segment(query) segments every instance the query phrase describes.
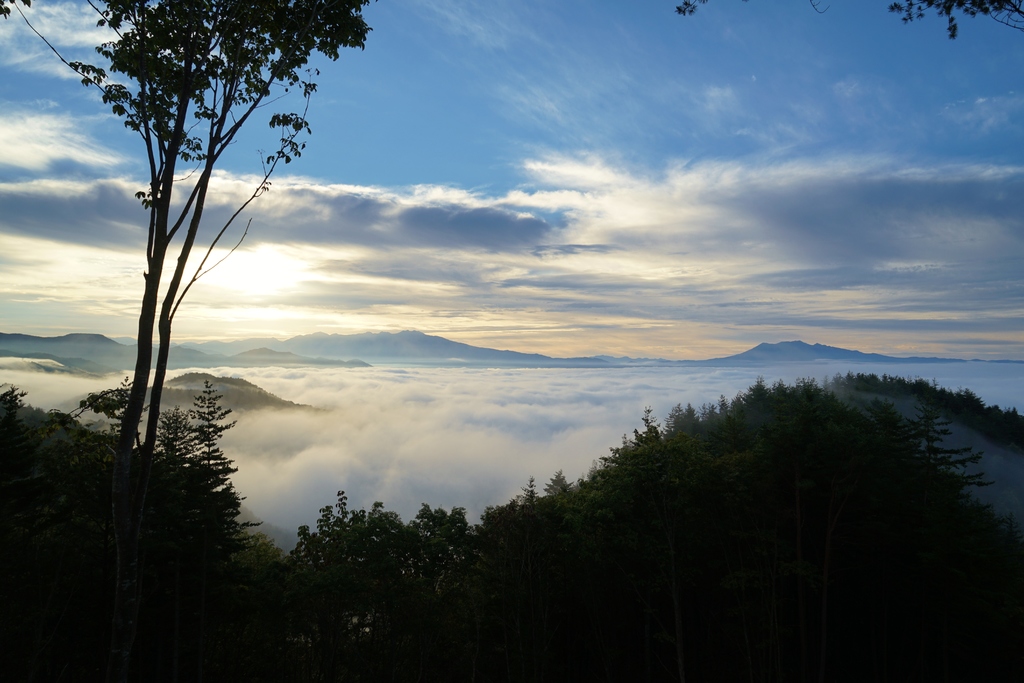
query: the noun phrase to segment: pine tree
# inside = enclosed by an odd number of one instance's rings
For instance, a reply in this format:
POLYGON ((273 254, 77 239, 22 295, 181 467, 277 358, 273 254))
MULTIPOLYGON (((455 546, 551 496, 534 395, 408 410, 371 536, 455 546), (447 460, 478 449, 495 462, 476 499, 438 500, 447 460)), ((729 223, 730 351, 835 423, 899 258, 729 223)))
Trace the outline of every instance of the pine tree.
POLYGON ((565 493, 571 490, 572 486, 565 477, 563 470, 559 469, 552 477, 549 482, 545 485, 544 490, 545 495, 556 495, 561 493, 565 493))
POLYGON ((241 536, 243 525, 238 519, 241 501, 229 477, 238 470, 220 448, 219 442, 224 433, 235 425, 235 420, 229 423, 223 422, 232 411, 220 406, 222 395, 218 393, 210 381, 206 380, 201 394, 195 396, 194 405, 190 413, 194 423, 195 451, 188 459, 187 476, 195 496, 193 500, 201 536, 202 550, 200 573, 200 591, 197 668, 196 680, 201 682, 203 673, 203 655, 206 627, 208 583, 212 561, 227 561, 232 553, 242 549, 241 536))
POLYGON ((188 411, 177 407, 161 414, 152 476, 154 484, 148 500, 142 548, 148 560, 144 584, 148 602, 144 602, 139 642, 140 656, 149 662, 153 670, 170 670, 171 681, 181 678, 201 680, 207 634, 212 630, 208 623, 218 615, 217 602, 227 579, 226 574, 231 555, 244 547, 244 524, 238 521, 241 499, 229 478, 237 469, 219 446, 221 437, 236 424, 225 420, 232 412, 219 404, 222 397, 208 380, 188 411))
POLYGON ((28 481, 31 476, 35 444, 29 439, 28 430, 18 415, 23 406, 22 398, 27 394, 12 385, 0 395, 0 465, 0 511, 8 521, 12 514, 17 514, 19 503, 25 497, 28 481))

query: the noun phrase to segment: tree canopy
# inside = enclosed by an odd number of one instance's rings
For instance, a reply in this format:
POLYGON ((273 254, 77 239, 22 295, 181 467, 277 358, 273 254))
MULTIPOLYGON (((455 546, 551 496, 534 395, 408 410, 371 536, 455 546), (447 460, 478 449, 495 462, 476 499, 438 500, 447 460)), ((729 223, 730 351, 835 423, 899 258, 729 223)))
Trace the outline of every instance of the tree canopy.
MULTIPOLYGON (((342 492, 311 527, 300 527, 297 546, 288 554, 237 522, 239 496, 228 479, 233 468, 217 446, 229 417, 210 388, 197 395, 191 410, 165 410, 141 545, 146 561, 141 580, 138 642, 129 672, 137 680, 354 681, 639 681, 1021 680, 1024 664, 1018 644, 1024 636, 1024 542, 1013 518, 999 516, 973 496, 983 478, 968 470, 978 454, 948 445, 945 415, 966 405, 961 415, 983 413, 968 391, 945 393, 912 381, 849 374, 822 386, 812 381, 754 385, 731 400, 673 410, 662 424, 651 413, 585 476, 572 483, 557 471, 542 495, 532 480, 512 500, 486 508, 478 525, 468 522, 465 510, 423 507, 407 522, 381 504, 354 511, 342 492), (919 408, 904 416, 893 403, 849 396, 851 389, 880 396, 921 396, 919 408)), ((0 555, 0 669, 14 680, 99 680, 101 673, 115 577, 109 488, 110 450, 127 393, 120 389, 90 398, 77 414, 28 412, 21 392, 11 387, 0 394, 0 539, 8 551, 0 555)), ((1019 413, 993 409, 983 425, 1022 424, 1019 413)))
MULTIPOLYGON (((890 12, 900 15, 905 23, 923 19, 930 11, 946 20, 948 37, 955 40, 959 32, 958 16, 967 17, 988 16, 1000 23, 1018 30, 1024 30, 1024 0, 906 0, 891 3, 888 8, 890 12)), ((707 4, 708 0, 685 0, 675 8, 677 13, 684 16, 692 16, 700 5, 707 4)), ((820 0, 809 0, 816 11, 823 12, 827 10, 820 7, 820 0)))

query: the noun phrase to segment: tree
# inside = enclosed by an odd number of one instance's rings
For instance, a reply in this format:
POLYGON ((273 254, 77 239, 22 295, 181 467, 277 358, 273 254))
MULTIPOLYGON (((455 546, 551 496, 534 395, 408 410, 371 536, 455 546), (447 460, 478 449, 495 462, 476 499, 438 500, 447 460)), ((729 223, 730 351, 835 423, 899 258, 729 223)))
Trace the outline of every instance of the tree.
POLYGON ((103 669, 103 652, 110 636, 103 626, 110 623, 109 587, 113 587, 113 542, 110 509, 110 451, 116 441, 117 421, 126 393, 119 388, 90 396, 72 413, 53 412, 37 417, 32 428, 22 419, 21 392, 12 389, 13 403, 4 396, 5 421, 12 416, 11 408, 18 407, 12 430, 19 438, 5 443, 20 469, 3 473, 8 486, 0 487, 0 540, 6 550, 0 563, 3 588, 0 592, 0 636, 5 644, 0 669, 13 680, 94 680, 103 669), (100 422, 85 422, 82 417, 91 411, 107 418, 100 422))
MULTIPOLYGON (((708 525, 701 520, 703 508, 701 494, 709 489, 710 458, 697 441, 682 433, 667 439, 647 408, 643 417, 644 431, 635 430, 632 440, 625 439, 621 447, 612 449, 612 454, 602 459, 606 466, 595 474, 594 481, 621 516, 620 520, 633 530, 633 539, 638 545, 627 553, 642 560, 642 564, 652 569, 647 594, 652 587, 668 592, 673 628, 664 636, 674 644, 676 669, 680 682, 686 682, 686 610, 684 592, 688 568, 700 554, 696 549, 698 532, 708 525)), ((613 534, 620 538, 630 538, 626 532, 613 534)))
MULTIPOLYGON (((208 380, 202 392, 194 397, 193 408, 187 411, 176 407, 161 414, 153 468, 152 491, 148 497, 142 544, 146 561, 142 587, 144 600, 139 638, 150 642, 169 641, 171 679, 176 681, 185 661, 195 661, 194 680, 202 681, 208 624, 216 621, 218 593, 224 584, 224 572, 232 555, 245 547, 244 529, 247 525, 238 521, 241 499, 229 478, 237 470, 219 447, 220 438, 236 423, 224 421, 232 411, 220 406, 221 396, 208 380)), ((142 642, 139 647, 140 657, 150 664, 161 659, 161 651, 142 642)))
MULTIPOLYGON (((238 215, 256 198, 269 189, 269 178, 279 163, 297 158, 305 147, 299 136, 309 132, 305 109, 316 88, 316 70, 307 67, 315 51, 335 60, 343 47, 363 47, 369 29, 360 12, 368 0, 107 0, 89 3, 96 10, 98 24, 111 30, 111 40, 96 47, 104 66, 68 61, 47 41, 59 58, 82 77, 83 84, 99 89, 104 103, 142 140, 149 172, 147 188, 136 195, 148 215, 144 291, 138 323, 138 351, 133 379, 114 456, 112 492, 118 575, 108 680, 126 680, 138 608, 139 536, 156 442, 162 389, 167 367, 173 319, 186 293, 205 271, 214 248, 238 215), (294 88, 306 104, 296 111, 272 113, 268 124, 280 132, 280 146, 263 160, 263 180, 220 230, 200 242, 200 228, 215 166, 248 120, 294 88), (206 244, 205 254, 191 277, 186 277, 189 258, 196 243, 206 244), (143 435, 139 432, 148 392, 151 413, 143 435), (186 182, 180 201, 174 195, 177 184, 186 182), (154 331, 160 341, 154 360, 154 331)), ((2 16, 9 15, 18 0, 1 0, 2 16)))
POLYGON ((0 501, 0 512, 6 517, 11 514, 8 508, 12 508, 18 497, 17 492, 31 476, 33 447, 29 440, 26 427, 19 416, 19 412, 24 406, 22 399, 26 393, 11 385, 0 394, 0 450, 0 501))
MULTIPOLYGON (((957 20, 958 13, 968 17, 989 16, 998 22, 1015 29, 1024 31, 1024 0, 906 0, 902 2, 892 2, 888 8, 890 12, 900 15, 904 23, 923 19, 928 11, 934 10, 937 15, 947 20, 947 32, 950 39, 955 39, 959 31, 957 20)), ((677 13, 684 16, 692 16, 697 10, 699 5, 707 4, 708 0, 685 0, 675 8, 677 13)), ((822 12, 827 11, 820 8, 820 0, 809 0, 816 11, 822 12)))
POLYGON ((936 14, 947 19, 947 31, 950 39, 955 39, 959 30, 955 14, 959 12, 968 17, 974 17, 979 15, 990 16, 998 22, 1018 30, 1024 30, 1024 0, 907 0, 903 2, 893 2, 889 7, 890 12, 900 14, 905 23, 924 18, 927 10, 934 10, 936 14))
POLYGON ((544 490, 545 495, 556 495, 570 491, 573 488, 564 475, 563 470, 559 469, 552 477, 547 485, 546 483, 544 490))

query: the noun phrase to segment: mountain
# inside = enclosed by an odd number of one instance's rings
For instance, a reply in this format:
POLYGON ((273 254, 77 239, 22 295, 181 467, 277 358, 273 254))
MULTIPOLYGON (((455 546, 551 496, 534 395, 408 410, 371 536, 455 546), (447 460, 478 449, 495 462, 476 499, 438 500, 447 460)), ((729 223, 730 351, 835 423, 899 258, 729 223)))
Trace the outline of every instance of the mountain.
POLYGON ((37 352, 17 352, 5 350, 0 350, 0 368, 13 370, 38 371, 56 374, 90 375, 95 376, 107 375, 116 372, 112 368, 92 361, 80 358, 66 358, 47 353, 37 352))
POLYGON ((104 336, 97 334, 69 334, 57 337, 38 337, 30 335, 0 333, 0 350, 24 357, 41 357, 56 361, 68 367, 78 367, 74 361, 84 359, 100 365, 105 370, 109 368, 117 371, 135 366, 135 349, 118 343, 104 336))
POLYGON ((708 360, 702 362, 710 365, 718 363, 739 364, 759 364, 823 360, 884 363, 897 362, 931 363, 936 362, 967 362, 962 360, 931 357, 895 357, 872 353, 868 353, 820 344, 808 344, 802 341, 787 341, 775 343, 762 343, 747 351, 732 356, 708 360))
MULTIPOLYGON (((125 372, 135 367, 137 349, 134 345, 123 344, 98 334, 70 334, 57 337, 40 337, 29 335, 0 333, 0 358, 4 358, 3 367, 75 374, 101 375, 125 372)), ((367 363, 357 360, 343 360, 332 358, 306 358, 290 352, 279 352, 265 348, 248 350, 240 354, 230 355, 211 353, 186 345, 173 345, 169 356, 168 369, 228 367, 306 366, 315 365, 338 367, 368 367, 367 363)))
POLYGON ((374 364, 402 364, 440 366, 543 367, 608 367, 608 362, 599 358, 555 358, 538 354, 478 347, 415 331, 404 331, 396 333, 381 332, 346 335, 319 333, 299 336, 284 340, 261 338, 228 342, 211 342, 184 345, 192 349, 222 353, 241 352, 262 348, 266 351, 274 351, 333 359, 344 358, 359 358, 374 364))
MULTIPOLYGON (((337 367, 370 367, 369 363, 359 360, 344 361, 335 359, 315 358, 309 358, 286 351, 277 351, 263 347, 231 355, 227 359, 229 365, 245 367, 280 367, 322 365, 337 367)), ((177 347, 172 353, 176 352, 179 348, 183 351, 193 351, 192 349, 177 347)))
POLYGON ((639 366, 737 367, 776 364, 793 362, 842 361, 854 363, 961 363, 971 362, 1020 363, 1024 361, 1014 360, 973 361, 952 358, 912 356, 908 357, 900 357, 871 353, 820 344, 811 344, 801 341, 786 341, 775 343, 762 343, 744 352, 730 356, 701 360, 669 360, 663 359, 598 356, 612 365, 639 366))

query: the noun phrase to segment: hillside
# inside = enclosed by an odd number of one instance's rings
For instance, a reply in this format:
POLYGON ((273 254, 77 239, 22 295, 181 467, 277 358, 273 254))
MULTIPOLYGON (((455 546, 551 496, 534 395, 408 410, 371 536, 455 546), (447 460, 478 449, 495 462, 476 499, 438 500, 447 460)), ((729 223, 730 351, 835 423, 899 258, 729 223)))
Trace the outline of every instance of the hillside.
POLYGON ((891 402, 907 419, 916 419, 922 406, 933 406, 948 423, 943 445, 947 448, 956 449, 968 448, 981 456, 978 463, 967 468, 970 473, 984 473, 984 480, 991 483, 974 489, 973 494, 981 502, 992 505, 998 514, 1012 514, 1017 520, 1024 520, 1024 417, 1015 408, 1003 409, 996 405, 988 405, 969 388, 952 390, 924 380, 869 374, 851 373, 834 381, 829 387, 856 405, 866 407, 878 400, 891 402))
POLYGON ((176 405, 185 408, 191 407, 195 396, 203 390, 205 381, 209 381, 222 396, 221 405, 236 412, 267 409, 278 410, 317 410, 312 406, 296 403, 280 398, 251 382, 240 378, 219 377, 206 373, 191 372, 171 379, 165 383, 162 401, 164 409, 171 408, 176 405))
MULTIPOLYGON (((878 403, 891 403, 904 419, 917 420, 923 407, 934 409, 946 424, 942 447, 952 449, 969 449, 980 456, 978 462, 967 467, 967 473, 983 473, 987 485, 972 488, 971 492, 981 503, 990 504, 999 515, 1011 514, 1017 519, 1024 519, 1024 417, 1014 408, 1004 409, 996 405, 987 405, 970 389, 948 389, 919 378, 911 379, 893 376, 851 372, 845 375, 838 375, 826 383, 826 388, 846 403, 868 414, 878 403)), ((766 386, 759 384, 731 400, 725 399, 696 408, 691 405, 675 407, 666 420, 667 429, 673 433, 679 431, 697 434, 712 441, 721 437, 720 433, 730 421, 740 416, 753 428, 758 429, 771 410, 762 402, 766 386)))

